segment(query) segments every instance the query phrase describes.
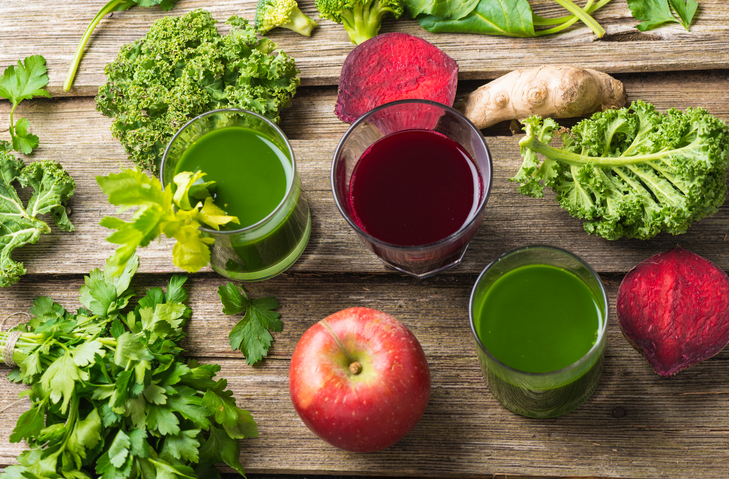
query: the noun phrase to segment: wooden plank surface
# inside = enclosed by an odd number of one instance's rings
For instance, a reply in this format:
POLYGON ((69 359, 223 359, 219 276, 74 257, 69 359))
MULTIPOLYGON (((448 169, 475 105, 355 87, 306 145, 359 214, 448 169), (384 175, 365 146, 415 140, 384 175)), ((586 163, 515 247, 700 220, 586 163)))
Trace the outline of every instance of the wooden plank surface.
MULTIPOLYGON (((436 44, 459 63, 461 79, 494 78, 510 70, 545 64, 574 63, 610 72, 636 72, 723 69, 729 68, 729 11, 724 0, 701 0, 701 14, 689 33, 676 23, 643 34, 634 28, 638 22, 631 16, 625 0, 614 0, 594 15, 608 33, 598 40, 586 26, 576 26, 565 34, 534 39, 519 39, 468 34, 432 34, 424 30, 413 19, 385 20, 381 32, 401 31, 417 35, 436 44)), ((6 66, 30 54, 43 54, 48 62, 51 79, 50 90, 54 95, 93 95, 105 80, 102 68, 116 56, 121 45, 132 42, 145 34, 154 20, 166 14, 157 8, 133 8, 127 11, 114 13, 111 19, 103 19, 89 43, 72 92, 64 93, 61 88, 71 59, 82 33, 101 5, 97 0, 75 0, 72 8, 61 8, 46 0, 0 0, 0 38, 4 39, 0 53, 0 65, 6 66)), ((322 19, 319 27, 309 39, 281 29, 270 32, 270 37, 296 59, 305 85, 337 85, 342 62, 353 46, 341 26, 322 19)), ((181 15, 195 8, 206 8, 222 23, 234 13, 252 20, 256 2, 228 0, 182 0, 168 14, 181 15)), ((548 0, 532 0, 536 11, 546 16, 561 16, 565 12, 548 0)), ((313 0, 300 1, 304 13, 317 18, 313 0)), ((225 25, 220 25, 221 32, 227 32, 225 25)))
MULTIPOLYGON (((520 165, 518 134, 512 134, 506 122, 483 131, 494 158, 494 182, 483 222, 460 267, 422 282, 390 271, 359 243, 334 205, 329 186, 329 167, 336 143, 348 127, 333 115, 339 71, 352 46, 341 27, 325 20, 310 39, 285 31, 273 31, 270 37, 297 59, 304 85, 282 117, 282 128, 292 140, 314 219, 310 245, 292 269, 273 280, 244 285, 252 297, 277 296, 285 329, 275 336, 269 356, 253 368, 228 347, 227 334, 238 318, 224 316, 216 290, 225 280, 206 269, 189 279, 190 303, 194 313, 184 345, 192 357, 221 364, 240 406, 250 410, 259 424, 261 438, 243 441, 242 459, 247 472, 263 474, 394 476, 509 477, 725 477, 729 450, 729 350, 669 380, 659 378, 623 338, 614 318, 614 297, 623 274, 640 261, 679 243, 729 269, 729 204, 680 236, 661 235, 651 241, 607 241, 584 234, 580 223, 558 207, 551 194, 541 200, 520 196, 509 181, 520 165), (484 386, 468 324, 467 302, 475 277, 488 262, 504 251, 531 243, 546 243, 574 251, 600 272, 607 285, 612 306, 604 374, 596 394, 579 410, 555 420, 531 420, 512 414, 499 405, 484 386), (301 334, 319 319, 349 306, 369 306, 393 314, 414 331, 428 356, 433 380, 432 398, 421 423, 402 442, 378 454, 358 455, 335 450, 311 434, 296 416, 288 397, 288 360, 301 334)), ((29 309, 35 295, 47 295, 75 310, 83 273, 101 265, 113 250, 98 220, 115 212, 96 185, 95 178, 132 165, 109 131, 110 120, 95 111, 93 96, 104 79, 103 67, 116 56, 120 46, 142 36, 154 20, 166 14, 157 8, 134 8, 103 20, 89 44, 73 91, 61 92, 68 62, 85 27, 104 1, 78 0, 71 8, 44 0, 0 0, 0 69, 32 53, 46 56, 54 99, 23 102, 15 114, 30 119, 31 130, 41 138, 41 146, 29 160, 49 158, 60 161, 77 181, 77 192, 71 202, 77 233, 53 232, 14 254, 31 272, 18 285, 0 290, 0 318, 29 309)), ((414 20, 385 21, 381 32, 406 31, 435 43, 460 63, 458 98, 506 71, 545 64, 568 63, 609 71, 624 82, 630 99, 649 100, 660 109, 700 106, 729 121, 729 14, 725 0, 702 0, 698 21, 688 33, 676 24, 640 34, 624 0, 615 0, 595 16, 608 32, 600 41, 580 25, 561 35, 535 40, 424 32, 414 20)), ((20 387, 3 380, 0 385, 0 466, 12 463, 24 445, 7 443, 10 431, 28 403, 15 403, 20 387)), ((175 269, 169 259, 172 243, 164 240, 142 251, 140 273, 133 284, 139 292, 152 285, 163 285, 175 269)), ((205 6, 221 22, 234 13, 253 18, 254 0, 180 0, 169 14, 178 15, 205 6)), ((548 17, 560 15, 551 0, 530 0, 537 12, 548 17)), ((10 104, 0 100, 0 138, 5 136, 10 104)), ((305 13, 316 16, 313 0, 299 2, 305 13)))
MULTIPOLYGON (((247 472, 312 474, 322 471, 332 474, 386 475, 488 477, 492 474, 564 476, 723 478, 729 455, 727 436, 729 417, 729 350, 671 379, 660 379, 622 337, 614 316, 614 299, 621 276, 603 276, 610 297, 611 312, 603 377, 594 396, 574 412, 555 420, 536 420, 520 417, 501 407, 484 386, 468 324, 468 299, 475 275, 443 275, 420 282, 391 275, 317 275, 293 274, 246 286, 251 296, 275 295, 280 301, 284 331, 276 334, 270 356, 254 367, 248 366, 227 346, 227 334, 235 320, 222 314, 216 288, 224 281, 215 275, 198 274, 189 279, 190 305, 194 312, 186 345, 195 357, 224 366, 220 374, 228 379, 239 405, 251 411, 260 429, 260 438, 243 441, 242 459, 247 472), (310 325, 336 310, 355 305, 373 307, 394 315, 410 328, 422 344, 429 361, 433 384, 430 402, 421 423, 398 444, 380 453, 361 455, 339 451, 316 438, 299 420, 288 398, 288 360, 299 337, 310 325)), ((36 295, 49 294, 68 308, 76 308, 81 277, 40 278, 31 276, 3 294, 0 317, 26 309, 36 295)), ((6 443, 17 416, 28 407, 24 402, 5 409, 0 426, 0 463, 10 463, 23 447, 6 443)), ((0 409, 12 404, 21 388, 4 381, 0 391, 0 409)), ((142 275, 134 282, 139 292, 152 285, 164 286, 166 276, 142 275)))
MULTIPOLYGON (((641 260, 680 243, 729 270, 729 250, 726 246, 729 229, 729 204, 722 207, 718 213, 697 223, 684 235, 661 234, 651 241, 629 240, 610 241, 585 234, 580 221, 571 217, 559 207, 550 193, 541 199, 528 198, 518 193, 508 179, 514 176, 521 163, 518 144, 520 135, 510 135, 507 123, 485 131, 494 162, 494 180, 482 225, 474 238, 462 264, 454 273, 475 273, 500 254, 510 249, 532 243, 545 243, 574 251, 600 272, 625 272, 641 260)), ((35 100, 22 105, 15 114, 29 118, 34 133, 41 137, 41 146, 33 155, 33 159, 49 158, 61 162, 77 182, 77 192, 70 202, 77 231, 71 235, 55 229, 36 243, 17 250, 14 256, 34 274, 83 274, 101 265, 113 251, 113 245, 105 241, 110 231, 97 225, 103 216, 115 214, 115 210, 98 187, 94 177, 132 166, 120 144, 109 133, 110 120, 94 110, 93 98, 35 100)), ((282 127, 292 141, 305 192, 311 204, 313 227, 310 245, 291 271, 304 272, 364 272, 381 273, 388 270, 359 241, 337 209, 330 190, 329 174, 331 161, 337 142, 348 126, 332 114, 337 92, 332 88, 303 88, 282 116, 282 127)), ((722 119, 729 121, 729 76, 724 73, 685 72, 676 74, 622 75, 630 99, 641 99, 655 103, 659 109, 703 106, 722 119)), ((154 242, 142 251, 140 272, 171 272, 177 270, 171 262, 172 241, 154 242)), ((0 102, 0 130, 7 127, 9 104, 0 102)), ((482 82, 462 82, 459 96, 477 87, 482 82)))

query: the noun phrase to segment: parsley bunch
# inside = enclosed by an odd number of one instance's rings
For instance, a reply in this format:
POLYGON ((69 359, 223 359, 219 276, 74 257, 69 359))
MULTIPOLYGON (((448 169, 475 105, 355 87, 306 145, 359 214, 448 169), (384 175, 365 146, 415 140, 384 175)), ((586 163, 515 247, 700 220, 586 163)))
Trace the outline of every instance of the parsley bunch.
POLYGON ((20 366, 7 376, 14 381, 30 384, 31 409, 21 415, 10 439, 11 443, 26 440, 31 448, 18 456, 19 465, 6 468, 2 479, 43 478, 92 479, 154 478, 163 479, 220 477, 213 464, 223 462, 242 474, 239 439, 257 436, 256 424, 248 412, 237 407, 225 379, 213 379, 221 367, 184 359, 179 344, 184 336, 182 328, 192 313, 186 305, 185 277, 176 275, 170 279, 166 293, 160 288, 151 288, 133 307, 130 283, 138 264, 136 256, 118 276, 95 269, 86 278, 78 299, 84 307, 72 314, 46 296, 37 298, 30 310, 34 317, 26 324, 0 334, 0 354, 12 335, 19 335, 12 352, 12 360, 20 366))

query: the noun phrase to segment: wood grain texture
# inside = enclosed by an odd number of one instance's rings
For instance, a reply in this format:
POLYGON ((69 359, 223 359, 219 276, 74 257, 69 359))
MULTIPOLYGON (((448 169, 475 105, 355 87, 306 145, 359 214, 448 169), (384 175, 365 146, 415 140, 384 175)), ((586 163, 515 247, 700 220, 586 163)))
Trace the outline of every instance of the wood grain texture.
MULTIPOLYGON (((280 300, 284 331, 276 333, 270 356, 254 367, 246 365, 239 354, 232 353, 227 346, 227 334, 234 320, 222 314, 216 291, 222 280, 214 275, 196 275, 189 280, 190 304, 194 312, 186 343, 193 357, 223 365, 220 375, 227 378, 239 405, 252 412, 260 430, 260 438, 243 441, 242 459, 247 472, 311 475, 315 473, 377 475, 488 477, 497 474, 509 475, 722 478, 728 457, 727 434, 729 419, 729 350, 670 379, 659 378, 623 338, 614 316, 614 301, 621 276, 603 276, 612 306, 603 376, 595 394, 578 410, 555 420, 533 420, 514 415, 498 404, 484 385, 468 323, 468 299, 475 275, 442 275, 422 282, 390 275, 312 275, 293 273, 261 283, 245 285, 251 296, 274 295, 280 300), (315 322, 338 309, 355 305, 374 307, 396 316, 414 332, 428 357, 432 378, 432 394, 426 413, 416 428, 397 445, 376 454, 358 455, 335 450, 314 436, 299 420, 288 397, 288 360, 301 334, 315 322)), ((30 277, 3 294, 0 316, 28 308, 33 297, 48 293, 68 308, 75 308, 81 277, 30 277)), ((5 409, 0 426, 0 464, 9 464, 24 446, 6 442, 18 415, 28 407, 24 402, 5 409)), ((139 294, 148 286, 165 286, 166 276, 141 274, 133 282, 139 294)), ((0 408, 11 405, 22 388, 5 381, 0 389, 0 408)))
MULTIPOLYGON (((510 479, 533 477, 725 478, 729 451, 729 351, 724 352, 668 380, 659 378, 623 338, 614 317, 614 300, 622 275, 645 258, 679 244, 729 269, 729 205, 680 236, 661 235, 650 241, 608 241, 586 235, 580 223, 558 207, 551 194, 541 200, 522 197, 508 180, 520 166, 518 139, 506 122, 483 131, 494 158, 494 180, 483 223, 460 266, 443 275, 420 281, 389 271, 360 243, 334 206, 329 186, 330 161, 337 143, 348 127, 333 115, 340 66, 353 47, 341 26, 323 19, 311 39, 280 29, 269 36, 296 59, 304 85, 282 117, 281 126, 292 142, 313 217, 312 239, 301 259, 286 273, 265 282, 244 285, 252 297, 276 296, 285 328, 275 338, 267 358, 252 368, 228 345, 228 333, 239 318, 225 316, 216 289, 226 281, 207 269, 191 277, 188 284, 193 315, 184 344, 190 357, 221 364, 239 405, 251 411, 259 425, 261 438, 243 441, 242 460, 252 479, 334 476, 467 477, 510 479), (552 244, 575 252, 601 273, 610 297, 611 313, 604 373, 595 395, 575 412, 554 420, 533 420, 516 416, 499 405, 483 382, 468 322, 468 299, 474 280, 487 263, 507 250, 532 243, 552 244), (433 380, 432 399, 421 422, 402 442, 378 454, 356 455, 333 449, 310 433, 296 415, 288 397, 288 364, 297 341, 308 327, 333 312, 351 306, 368 306, 390 313, 412 328, 428 356, 433 380)), ((13 313, 27 311, 36 295, 49 295, 69 309, 78 308, 78 290, 87 271, 100 266, 114 250, 98 220, 114 213, 94 178, 132 165, 109 131, 110 120, 95 111, 93 96, 105 79, 103 70, 122 46, 143 36, 155 19, 205 7, 220 21, 220 32, 228 33, 223 21, 234 13, 252 19, 256 0, 180 0, 169 14, 155 8, 135 8, 104 18, 90 41, 72 92, 61 91, 69 61, 84 30, 104 1, 74 0, 73 8, 48 0, 0 0, 0 69, 34 53, 46 56, 54 99, 23 102, 15 114, 30 119, 32 132, 41 138, 41 146, 29 161, 48 158, 60 161, 77 181, 77 192, 71 202, 76 233, 62 233, 57 229, 14 254, 30 271, 16 286, 0 289, 0 321, 13 313)), ((457 34, 429 34, 412 19, 385 20, 381 32, 402 31, 428 39, 455 59, 460 67, 458 99, 484 83, 514 69, 549 64, 575 64, 610 72, 624 82, 630 100, 643 99, 662 109, 701 106, 729 121, 729 14, 725 0, 702 0, 699 18, 689 33, 676 24, 638 33, 625 1, 615 0, 595 15, 608 34, 598 41, 584 25, 550 38, 520 39, 457 34)), ((9 434, 28 402, 15 402, 22 387, 2 380, 0 386, 0 466, 12 464, 24 445, 8 443, 9 434)), ((148 286, 163 286, 175 269, 170 261, 171 241, 161 241, 141 251, 142 264, 133 285, 139 294, 148 286)), ((559 16, 564 12, 551 0, 529 0, 542 16, 559 16)), ((0 100, 0 137, 5 139, 10 105, 0 100)), ((314 0, 301 0, 302 11, 316 18, 314 0)))
MULTIPOLYGON (((413 19, 384 20, 381 32, 401 31, 422 37, 438 46, 458 62, 461 79, 477 79, 494 78, 511 70, 545 64, 572 64, 600 69, 610 73, 718 69, 729 69, 729 13, 723 0, 702 0, 699 17, 688 33, 677 23, 644 33, 638 31, 625 1, 615 0, 594 15, 608 33, 600 40, 586 27, 578 24, 566 33, 533 39, 519 39, 468 34, 432 34, 424 30, 413 19)), ((3 21, 0 25, 0 38, 7 39, 0 50, 0 67, 12 64, 30 54, 43 54, 47 60, 51 79, 50 90, 54 95, 94 95, 105 79, 103 67, 115 57, 120 47, 143 36, 155 20, 165 15, 181 15, 195 8, 207 8, 220 23, 220 33, 228 33, 223 21, 234 14, 253 19, 256 1, 218 0, 214 2, 203 0, 182 0, 168 13, 156 8, 133 8, 102 20, 90 41, 80 67, 73 91, 66 93, 61 88, 71 59, 83 31, 100 8, 99 2, 88 0, 73 1, 74 8, 59 8, 58 3, 47 0, 0 0, 3 21)), ((320 26, 309 39, 279 28, 268 35, 296 59, 305 85, 336 85, 343 60, 353 47, 342 27, 327 20, 319 20, 320 26)), ((547 0, 531 0, 536 12, 546 16, 561 16, 566 12, 547 0)), ((313 0, 299 2, 304 12, 317 19, 313 0)))
MULTIPOLYGON (((505 134, 506 124, 484 130, 494 161, 494 177, 484 220, 456 273, 476 273, 498 255, 513 248, 533 243, 550 244, 574 251, 600 272, 625 272, 640 261, 679 243, 729 269, 729 249, 726 244, 729 231, 729 204, 722 207, 718 213, 695 224, 686 234, 678 236, 662 234, 650 241, 629 240, 609 241, 585 234, 581 223, 559 207, 550 193, 540 200, 519 195, 510 179, 521 165, 518 143, 520 135, 505 134)), ((22 105, 15 114, 29 118, 33 132, 42 139, 33 159, 49 158, 61 162, 76 181, 78 190, 70 202, 77 231, 71 235, 55 229, 36 243, 16 250, 14 257, 25 264, 31 274, 83 274, 101 265, 114 249, 105 239, 111 231, 97 225, 102 217, 116 213, 96 184, 95 177, 132 166, 120 144, 109 133, 110 120, 95 111, 93 98, 34 100, 22 105)), ((330 164, 337 142, 348 126, 332 114, 337 92, 331 88, 304 88, 283 115, 282 128, 292 140, 305 193, 311 205, 313 228, 310 243, 292 272, 386 272, 387 268, 360 243, 337 209, 330 190, 330 164)), ((654 102, 658 108, 703 106, 724 120, 729 120, 729 77, 723 73, 687 72, 674 74, 622 75, 630 98, 654 102)), ((173 243, 166 240, 152 244, 140 252, 142 272, 175 272, 170 253, 173 243)), ((0 129, 6 128, 9 104, 0 105, 0 129)), ((467 81, 459 92, 459 96, 477 85, 467 81)))

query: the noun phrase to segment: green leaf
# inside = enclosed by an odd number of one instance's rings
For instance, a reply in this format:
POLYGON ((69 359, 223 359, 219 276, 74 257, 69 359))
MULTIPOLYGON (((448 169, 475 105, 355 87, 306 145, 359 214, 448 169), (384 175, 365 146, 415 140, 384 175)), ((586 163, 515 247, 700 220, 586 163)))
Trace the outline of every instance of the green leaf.
POLYGON ((149 402, 158 405, 162 405, 167 403, 167 397, 165 389, 155 384, 151 384, 145 388, 143 392, 145 399, 149 402))
POLYGON ((679 17, 681 23, 688 32, 698 7, 698 2, 695 0, 670 0, 671 5, 679 17))
POLYGON ((193 391, 185 395, 182 390, 180 396, 172 396, 168 398, 167 406, 172 410, 179 413, 184 418, 193 422, 198 428, 207 429, 211 426, 208 417, 210 413, 206 407, 202 406, 201 398, 195 396, 193 391))
POLYGON ((117 468, 121 468, 126 461, 131 443, 129 436, 122 430, 119 430, 111 444, 108 452, 110 463, 117 468))
POLYGON ((671 108, 662 115, 651 105, 637 100, 628 108, 597 113, 574 126, 572 130, 560 129, 563 146, 559 148, 550 146, 551 132, 559 128, 555 121, 532 118, 525 122, 526 135, 520 142, 525 163, 513 180, 521 183, 519 191, 536 197, 546 186, 553 190, 560 205, 572 215, 583 220, 585 231, 612 240, 623 237, 649 239, 661 232, 684 234, 692 223, 716 212, 725 201, 727 157, 725 152, 729 149, 729 130, 726 123, 700 108, 690 108, 683 112, 671 108), (540 166, 537 154, 546 157, 540 166))
POLYGON ((26 244, 33 244, 39 240, 41 234, 50 233, 50 228, 47 223, 37 218, 36 215, 55 211, 60 208, 65 210, 65 203, 72 194, 75 184, 65 171, 56 163, 50 160, 37 161, 26 166, 18 159, 6 151, 0 151, 0 288, 17 282, 26 271, 22 264, 14 261, 11 256, 14 250, 26 244), (19 198, 14 184, 16 180, 22 187, 31 186, 34 190, 26 208, 19 198))
POLYGON ((673 16, 669 5, 668 0, 628 0, 628 5, 634 18, 642 22, 636 27, 641 31, 646 31, 666 23, 681 23, 678 19, 673 16))
POLYGON ((147 422, 147 426, 149 430, 158 432, 162 435, 177 435, 180 431, 179 420, 173 412, 169 408, 150 404, 148 407, 147 422))
POLYGON ((72 353, 75 364, 80 367, 85 367, 95 362, 95 355, 99 355, 101 357, 105 356, 106 352, 102 344, 97 340, 92 340, 94 341, 84 342, 75 348, 72 353))
POLYGON ((19 60, 17 66, 10 66, 5 69, 2 77, 0 77, 0 97, 7 99, 14 105, 17 105, 20 101, 33 98, 37 96, 50 97, 49 93, 43 89, 48 83, 49 79, 46 73, 47 72, 45 59, 40 55, 34 55, 25 58, 24 63, 19 60))
POLYGON ((124 368, 129 362, 140 361, 150 361, 153 359, 153 355, 137 336, 131 333, 126 332, 117 339, 117 346, 114 359, 114 363, 124 368))
MULTIPOLYGON (((232 329, 229 335, 231 349, 240 349, 246 358, 247 364, 254 364, 262 359, 267 353, 273 339, 269 331, 281 331, 283 326, 279 318, 280 314, 272 310, 280 305, 272 296, 254 300, 246 307, 244 316, 232 329)), ((219 288, 219 294, 224 305, 224 313, 231 314, 227 311, 239 311, 248 299, 245 291, 239 292, 237 286, 230 283, 219 288)))
POLYGON ((250 305, 250 301, 244 289, 239 289, 235 283, 229 282, 218 287, 218 293, 223 305, 223 313, 227 315, 233 315, 242 313, 250 305))
POLYGON ((41 377, 41 384, 44 390, 50 397, 53 403, 58 403, 62 398, 61 412, 66 413, 67 409, 75 388, 75 381, 88 381, 88 373, 82 370, 76 365, 70 352, 66 352, 50 364, 48 368, 41 377))
POLYGON ((200 444, 197 438, 200 433, 200 429, 192 429, 183 431, 176 435, 166 436, 160 456, 164 459, 169 460, 171 458, 175 460, 182 460, 194 463, 198 463, 198 457, 200 444))
POLYGON ((12 138, 13 149, 21 152, 27 155, 31 153, 33 149, 37 148, 39 144, 39 139, 36 135, 29 133, 28 129, 30 125, 28 119, 24 118, 20 118, 16 123, 14 129, 14 135, 12 138))
POLYGON ((245 472, 240 461, 240 442, 236 439, 231 438, 225 431, 211 425, 210 433, 208 438, 199 451, 200 464, 214 464, 223 461, 239 473, 245 476, 245 472))
POLYGON ((44 426, 44 421, 45 417, 43 409, 38 404, 34 404, 30 409, 22 414, 18 419, 17 423, 8 440, 12 443, 20 442, 23 440, 38 437, 44 426))
POLYGON ((102 425, 101 418, 96 407, 82 420, 77 422, 75 426, 72 434, 69 439, 67 447, 76 453, 84 460, 87 456, 86 450, 93 450, 101 440, 102 425))
POLYGON ((405 0, 406 10, 413 19, 420 15, 430 15, 446 19, 457 20, 463 18, 474 10, 478 4, 480 0, 405 0))
POLYGON ((222 425, 228 435, 233 438, 238 439, 257 437, 258 435, 257 427, 249 412, 241 409, 236 406, 235 401, 232 396, 232 392, 227 390, 222 390, 226 384, 225 380, 221 380, 219 390, 207 390, 203 398, 203 404, 214 416, 216 422, 222 425))
POLYGON ((488 1, 480 1, 474 10, 462 18, 443 18, 431 15, 418 17, 418 21, 425 30, 436 33, 441 32, 450 32, 473 33, 519 37, 535 37, 535 32, 533 22, 533 13, 528 0, 490 0, 488 1))

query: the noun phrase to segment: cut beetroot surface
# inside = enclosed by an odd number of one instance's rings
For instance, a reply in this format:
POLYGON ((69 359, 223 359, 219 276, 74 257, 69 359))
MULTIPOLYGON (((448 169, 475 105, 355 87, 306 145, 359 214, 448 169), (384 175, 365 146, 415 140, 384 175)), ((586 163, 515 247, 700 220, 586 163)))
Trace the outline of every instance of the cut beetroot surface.
POLYGON ((670 376, 715 355, 729 343, 729 279, 724 271, 710 261, 685 249, 676 248, 645 260, 630 271, 621 283, 617 297, 617 311, 619 323, 626 337, 645 357, 659 375, 666 377, 670 376))
POLYGON ((364 114, 376 107, 392 101, 406 99, 425 99, 452 106, 455 98, 458 72, 458 66, 454 60, 435 46, 425 40, 405 33, 395 32, 379 35, 364 42, 353 49, 346 59, 341 70, 338 96, 335 112, 342 121, 352 123, 364 114))

